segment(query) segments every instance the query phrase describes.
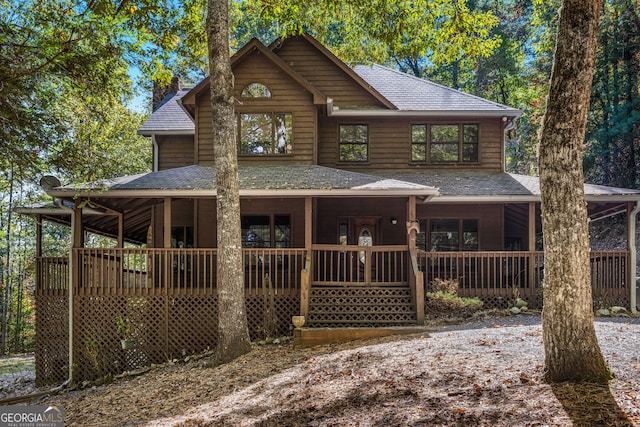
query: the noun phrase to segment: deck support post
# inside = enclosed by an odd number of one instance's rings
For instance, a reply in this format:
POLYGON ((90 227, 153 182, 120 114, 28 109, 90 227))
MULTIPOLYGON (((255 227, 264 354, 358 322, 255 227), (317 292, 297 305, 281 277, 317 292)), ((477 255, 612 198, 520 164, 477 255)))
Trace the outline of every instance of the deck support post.
POLYGON ((414 225, 417 221, 416 214, 417 209, 416 204, 417 200, 416 196, 409 196, 407 210, 408 253, 410 257, 409 264, 409 281, 412 294, 415 302, 416 314, 416 321, 418 325, 424 324, 424 279, 423 272, 418 270, 416 255, 416 236, 417 232, 414 225))
POLYGON ((630 300, 630 308, 632 313, 637 314, 637 300, 636 267, 637 260, 636 241, 636 225, 637 215, 640 210, 640 202, 636 202, 634 208, 627 211, 629 212, 627 216, 628 220, 627 228, 628 232, 628 236, 627 240, 628 244, 629 260, 629 264, 627 270, 629 284, 630 300))
POLYGON ((532 300, 528 302, 535 308, 535 294, 537 286, 534 285, 535 277, 535 269, 534 254, 536 247, 535 237, 536 226, 535 228, 536 221, 535 214, 536 210, 536 206, 535 202, 529 202, 528 223, 528 264, 527 287, 526 285, 527 292, 527 296, 531 296, 532 300))
POLYGON ((68 311, 69 315, 68 322, 68 367, 69 371, 68 378, 68 383, 73 383, 74 351, 74 291, 78 288, 80 280, 80 265, 78 253, 75 249, 84 247, 84 238, 82 213, 82 209, 77 202, 75 207, 71 212, 71 246, 69 256, 68 306, 68 311))
POLYGON ((311 196, 305 196, 305 251, 304 266, 301 272, 300 309, 300 315, 305 317, 307 320, 308 314, 310 289, 311 283, 311 266, 312 248, 313 230, 312 226, 313 222, 313 201, 311 196))

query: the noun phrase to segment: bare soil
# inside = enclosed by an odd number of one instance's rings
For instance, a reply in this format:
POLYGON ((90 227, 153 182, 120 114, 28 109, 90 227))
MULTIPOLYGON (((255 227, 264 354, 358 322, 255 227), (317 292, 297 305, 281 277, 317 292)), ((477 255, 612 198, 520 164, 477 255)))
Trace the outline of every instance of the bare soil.
POLYGON ((210 367, 205 359, 155 370, 138 377, 119 380, 113 384, 64 393, 41 400, 38 404, 63 405, 67 426, 346 426, 640 426, 640 361, 639 356, 640 318, 597 320, 596 326, 602 350, 616 376, 608 386, 563 384, 549 385, 542 381, 544 355, 539 317, 520 316, 490 319, 458 326, 439 327, 429 334, 395 337, 297 350, 289 344, 254 346, 252 352, 226 365, 210 367))

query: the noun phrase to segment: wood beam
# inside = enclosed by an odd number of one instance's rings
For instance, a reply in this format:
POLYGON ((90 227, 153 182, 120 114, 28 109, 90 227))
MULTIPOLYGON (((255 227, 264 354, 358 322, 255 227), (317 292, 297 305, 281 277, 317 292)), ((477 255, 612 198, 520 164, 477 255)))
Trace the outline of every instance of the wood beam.
POLYGON ((124 246, 124 214, 119 214, 118 217, 118 226, 117 247, 119 248, 123 248, 124 246))

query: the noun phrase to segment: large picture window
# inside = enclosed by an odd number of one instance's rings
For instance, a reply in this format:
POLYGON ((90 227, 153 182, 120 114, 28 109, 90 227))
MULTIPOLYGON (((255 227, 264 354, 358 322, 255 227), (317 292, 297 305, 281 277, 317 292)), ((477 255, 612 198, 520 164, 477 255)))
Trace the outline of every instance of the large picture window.
POLYGON ((242 243, 243 247, 252 248, 287 248, 291 247, 291 220, 289 215, 243 215, 241 218, 241 229, 242 243))
POLYGON ((411 160, 415 162, 444 163, 473 162, 478 162, 478 142, 479 128, 477 124, 413 124, 411 130, 411 160))
POLYGON ((346 162, 364 162, 368 161, 368 125, 362 124, 356 125, 339 125, 339 161, 346 162))
POLYGON ((478 219, 429 219, 427 220, 420 220, 420 232, 417 236, 416 241, 417 248, 427 251, 441 252, 450 251, 477 251, 479 247, 478 219))
POLYGON ((239 149, 239 154, 256 154, 260 155, 279 154, 293 154, 292 121, 292 113, 244 113, 237 116, 237 122, 239 149))

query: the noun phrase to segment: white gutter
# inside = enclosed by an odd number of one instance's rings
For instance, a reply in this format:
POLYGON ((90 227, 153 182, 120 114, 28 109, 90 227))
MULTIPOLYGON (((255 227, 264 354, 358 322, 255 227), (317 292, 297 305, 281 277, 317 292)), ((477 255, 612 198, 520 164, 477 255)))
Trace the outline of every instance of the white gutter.
MULTIPOLYGON (((407 189, 291 189, 270 189, 240 190, 240 197, 287 197, 310 196, 324 196, 328 197, 339 196, 378 196, 383 197, 406 196, 438 196, 437 189, 407 189)), ((199 190, 178 189, 166 190, 162 189, 128 190, 103 190, 97 189, 93 191, 49 191, 49 195, 60 198, 89 198, 93 197, 106 198, 132 197, 147 198, 160 198, 164 197, 191 198, 216 197, 217 193, 215 190, 197 189, 199 190)))
POLYGON ((629 241, 630 263, 628 275, 629 277, 630 299, 631 312, 634 314, 638 314, 637 307, 637 293, 636 276, 637 262, 636 239, 636 225, 637 215, 640 210, 640 201, 636 201, 635 206, 630 213, 629 224, 629 241))
POLYGON ((138 130, 136 134, 143 136, 166 135, 172 136, 185 135, 195 135, 195 129, 177 129, 175 130, 138 130))

